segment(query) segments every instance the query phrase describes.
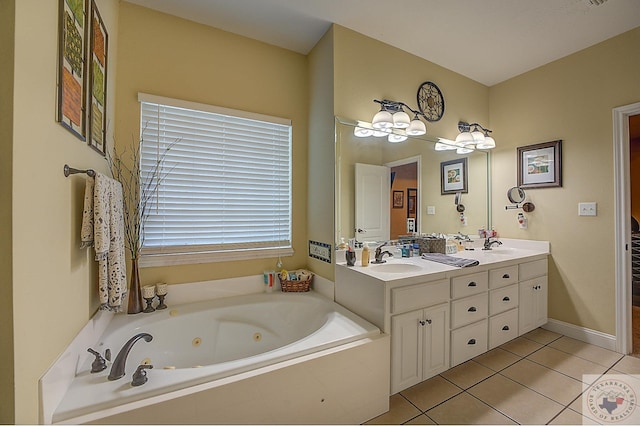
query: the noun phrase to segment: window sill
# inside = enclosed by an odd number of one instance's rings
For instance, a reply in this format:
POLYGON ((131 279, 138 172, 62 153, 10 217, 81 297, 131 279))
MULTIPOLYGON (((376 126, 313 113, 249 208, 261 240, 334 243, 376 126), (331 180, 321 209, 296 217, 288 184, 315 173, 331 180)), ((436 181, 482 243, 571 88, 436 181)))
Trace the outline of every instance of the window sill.
POLYGON ((294 252, 293 248, 290 247, 286 248, 250 249, 245 250, 225 251, 195 252, 191 253, 151 254, 141 254, 139 264, 140 268, 166 266, 208 263, 223 262, 268 258, 285 257, 293 256, 294 252))

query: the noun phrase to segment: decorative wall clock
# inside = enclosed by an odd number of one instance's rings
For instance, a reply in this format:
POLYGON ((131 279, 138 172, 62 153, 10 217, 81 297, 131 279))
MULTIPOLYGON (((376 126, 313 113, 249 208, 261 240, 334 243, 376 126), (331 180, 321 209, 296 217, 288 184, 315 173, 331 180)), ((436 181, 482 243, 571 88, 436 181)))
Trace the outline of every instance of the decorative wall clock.
POLYGON ((420 110, 425 116, 426 119, 431 122, 439 121, 444 114, 445 106, 444 98, 438 86, 432 82, 427 81, 420 86, 417 93, 417 103, 420 110))

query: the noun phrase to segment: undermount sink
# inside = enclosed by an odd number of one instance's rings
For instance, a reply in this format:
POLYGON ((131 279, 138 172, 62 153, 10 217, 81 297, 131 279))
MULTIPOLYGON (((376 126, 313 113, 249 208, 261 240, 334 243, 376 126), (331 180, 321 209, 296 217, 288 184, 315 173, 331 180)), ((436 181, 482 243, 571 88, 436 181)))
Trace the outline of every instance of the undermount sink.
POLYGON ((422 269, 420 266, 412 264, 406 263, 386 263, 382 264, 370 264, 377 271, 387 273, 403 273, 416 272, 422 269))

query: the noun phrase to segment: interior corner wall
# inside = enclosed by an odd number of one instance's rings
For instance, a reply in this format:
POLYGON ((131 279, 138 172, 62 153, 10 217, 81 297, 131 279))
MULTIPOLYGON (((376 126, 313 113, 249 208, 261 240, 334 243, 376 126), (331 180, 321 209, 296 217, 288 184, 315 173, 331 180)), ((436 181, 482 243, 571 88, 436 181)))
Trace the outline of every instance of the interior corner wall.
MULTIPOLYGON (((316 45, 308 55, 309 91, 310 106, 309 111, 308 181, 307 202, 307 227, 309 240, 329 244, 331 248, 332 256, 335 256, 334 246, 335 190, 335 127, 333 107, 334 99, 333 87, 334 83, 333 54, 334 44, 333 25, 316 45)), ((334 271, 333 264, 308 256, 309 267, 317 274, 332 281, 334 277, 334 271)))
MULTIPOLYGON (((92 168, 103 173, 109 173, 104 158, 56 121, 58 46, 58 1, 15 0, 15 21, 13 98, 12 233, 13 313, 15 422, 21 424, 35 424, 39 422, 38 380, 72 340, 98 308, 96 268, 89 249, 80 250, 80 231, 83 206, 84 177, 79 175, 66 178, 63 174, 64 163, 79 168, 92 168)), ((96 0, 109 35, 109 67, 107 87, 108 116, 114 117, 114 97, 117 48, 117 18, 118 0, 96 0)), ((108 137, 112 138, 112 126, 108 131, 108 137)), ((8 398, 3 391, 2 399, 8 398)))
POLYGON ((609 334, 615 335, 615 268, 613 135, 612 108, 640 101, 640 87, 638 73, 640 66, 640 27, 494 86, 490 90, 490 128, 495 129, 496 148, 493 153, 492 180, 493 220, 500 236, 550 241, 549 285, 548 312, 550 318, 609 334), (528 213, 528 229, 520 230, 516 219, 517 210, 505 210, 507 188, 516 186, 516 147, 562 139, 562 187, 526 189, 527 199, 535 204, 535 211, 528 213), (597 217, 578 217, 578 202, 597 201, 597 217))
MULTIPOLYGON (((306 56, 291 51, 126 2, 122 2, 120 8, 120 47, 118 75, 116 143, 119 151, 133 148, 140 134, 140 115, 137 94, 141 92, 285 118, 292 120, 292 241, 295 255, 282 259, 286 269, 294 269, 306 266, 307 252, 306 223, 308 102, 306 56)), ((220 279, 240 276, 261 275, 264 270, 274 269, 277 258, 240 261, 142 268, 139 274, 143 285, 162 281, 172 284, 220 279)))
POLYGON ((0 75, 4 76, 0 80, 0 153, 0 199, 4 201, 0 205, 0 346, 0 396, 0 424, 15 424, 14 407, 14 375, 13 370, 14 362, 13 327, 12 231, 12 206, 13 118, 14 43, 15 17, 15 0, 1 0, 0 5, 0 59, 0 75))

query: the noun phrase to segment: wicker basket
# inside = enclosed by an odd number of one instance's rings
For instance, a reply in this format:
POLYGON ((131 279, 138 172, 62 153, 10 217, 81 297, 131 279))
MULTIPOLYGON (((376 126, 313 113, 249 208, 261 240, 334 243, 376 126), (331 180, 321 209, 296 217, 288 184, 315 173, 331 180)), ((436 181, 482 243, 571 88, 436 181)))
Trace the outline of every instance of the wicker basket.
POLYGON ((279 276, 282 292, 308 292, 310 289, 310 285, 313 278, 313 274, 309 279, 305 280, 284 280, 279 276))

